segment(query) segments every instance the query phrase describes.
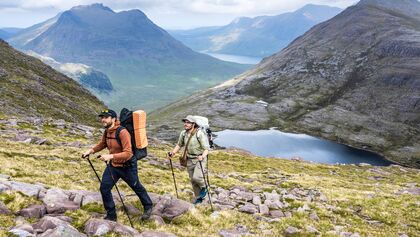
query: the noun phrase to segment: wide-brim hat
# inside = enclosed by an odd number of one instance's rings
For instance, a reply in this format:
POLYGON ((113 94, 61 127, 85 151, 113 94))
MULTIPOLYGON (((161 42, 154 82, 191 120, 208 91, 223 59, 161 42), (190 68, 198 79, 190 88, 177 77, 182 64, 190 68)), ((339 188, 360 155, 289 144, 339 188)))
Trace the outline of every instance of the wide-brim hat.
POLYGON ((195 116, 189 115, 181 120, 183 121, 181 122, 187 122, 187 121, 191 123, 196 123, 196 121, 194 117, 195 116))

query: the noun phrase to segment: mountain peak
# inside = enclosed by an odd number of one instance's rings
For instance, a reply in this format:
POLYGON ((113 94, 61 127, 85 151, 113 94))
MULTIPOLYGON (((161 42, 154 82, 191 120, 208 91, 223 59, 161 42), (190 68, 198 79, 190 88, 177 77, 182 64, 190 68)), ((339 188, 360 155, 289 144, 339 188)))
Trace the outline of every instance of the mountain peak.
POLYGON ((253 18, 245 17, 237 17, 239 18, 235 18, 231 23, 232 24, 240 24, 247 23, 253 20, 251 19, 253 18))
POLYGON ((304 11, 308 11, 321 9, 330 8, 337 8, 335 7, 334 7, 326 5, 309 4, 307 4, 305 5, 299 9, 298 10, 304 11))
POLYGON ((86 5, 82 5, 76 6, 71 8, 70 11, 74 11, 95 10, 103 10, 112 12, 114 11, 110 8, 106 6, 105 6, 101 3, 93 3, 95 4, 86 5))
POLYGON ((147 18, 146 14, 142 11, 138 9, 134 9, 130 10, 118 12, 118 14, 124 14, 129 15, 136 16, 144 18, 147 18))

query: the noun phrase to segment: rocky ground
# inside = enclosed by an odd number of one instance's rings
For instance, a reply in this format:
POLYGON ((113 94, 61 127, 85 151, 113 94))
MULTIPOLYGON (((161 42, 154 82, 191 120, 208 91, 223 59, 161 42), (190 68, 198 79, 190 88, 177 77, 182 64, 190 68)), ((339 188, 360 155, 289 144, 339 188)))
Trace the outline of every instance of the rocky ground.
MULTIPOLYGON (((81 160, 80 153, 94 143, 101 133, 100 129, 66 122, 61 120, 30 118, 10 118, 2 117, 0 121, 0 163, 0 236, 84 236, 265 236, 420 236, 419 216, 420 210, 420 171, 395 165, 387 167, 377 167, 366 164, 352 165, 327 165, 280 159, 255 157, 246 152, 235 149, 212 151, 210 157, 210 175, 212 210, 209 202, 196 206, 191 205, 192 192, 186 171, 175 162, 175 174, 178 186, 179 200, 175 195, 169 164, 164 155, 172 145, 155 139, 150 139, 149 156, 139 163, 139 177, 149 191, 155 205, 151 220, 141 221, 142 206, 132 192, 122 181, 118 185, 123 193, 123 197, 134 223, 134 228, 129 227, 129 222, 123 211, 121 203, 117 202, 119 218, 117 223, 101 220, 104 214, 96 178, 86 161, 81 160)), ((103 171, 105 165, 94 159, 93 163, 99 173, 103 171)))

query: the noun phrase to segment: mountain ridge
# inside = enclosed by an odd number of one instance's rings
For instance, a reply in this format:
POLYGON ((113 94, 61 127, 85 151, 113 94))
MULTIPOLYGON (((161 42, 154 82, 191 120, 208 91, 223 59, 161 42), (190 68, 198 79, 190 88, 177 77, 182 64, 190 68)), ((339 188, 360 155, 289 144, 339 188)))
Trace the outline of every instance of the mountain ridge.
POLYGON ((397 163, 416 167, 420 167, 420 132, 417 126, 420 122, 419 92, 420 88, 419 66, 420 48, 420 29, 417 24, 419 17, 415 15, 409 15, 396 9, 391 10, 362 3, 348 8, 333 18, 315 26, 303 35, 294 40, 288 47, 264 60, 246 73, 230 81, 201 94, 197 94, 151 113, 152 130, 158 131, 162 138, 171 138, 175 132, 176 122, 183 114, 201 114, 209 117, 215 127, 222 129, 235 129, 252 130, 276 127, 284 131, 300 132, 324 138, 355 147, 376 152, 397 163), (260 100, 267 102, 267 107, 256 102, 260 100))
POLYGON ((140 10, 134 10, 118 12, 112 11, 100 4, 78 6, 59 14, 54 18, 29 28, 20 35, 10 38, 9 42, 16 47, 23 50, 31 50, 39 54, 53 58, 61 63, 81 63, 92 67, 106 74, 110 79, 115 89, 115 94, 100 98, 109 102, 109 106, 119 109, 123 107, 138 108, 149 110, 162 106, 184 96, 186 93, 213 86, 247 69, 250 66, 221 61, 207 55, 195 52, 171 36, 164 30, 155 24, 140 10), (161 94, 158 100, 156 90, 161 94), (153 87, 155 91, 148 89, 153 87))
POLYGON ((201 28, 189 30, 171 31, 172 35, 197 51, 204 51, 214 53, 219 53, 240 55, 258 57, 263 57, 268 56, 287 46, 292 40, 302 34, 314 25, 332 17, 341 11, 341 9, 322 5, 309 4, 295 11, 273 16, 241 17, 234 20, 229 24, 215 28, 201 28))

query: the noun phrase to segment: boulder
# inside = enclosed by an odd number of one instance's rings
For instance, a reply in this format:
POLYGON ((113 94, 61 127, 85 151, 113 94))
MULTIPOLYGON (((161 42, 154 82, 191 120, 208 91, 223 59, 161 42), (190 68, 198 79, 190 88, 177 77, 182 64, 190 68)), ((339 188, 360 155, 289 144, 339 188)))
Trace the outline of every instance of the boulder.
POLYGON ((5 205, 1 200, 0 202, 0 214, 7 214, 5 215, 11 214, 11 212, 5 205))
POLYGON ((282 202, 278 200, 274 201, 270 200, 266 200, 265 199, 264 204, 267 206, 271 209, 278 210, 278 209, 282 209, 288 206, 287 204, 283 203, 282 202))
POLYGON ((416 187, 412 187, 414 188, 410 188, 399 191, 398 194, 403 194, 416 195, 420 195, 420 188, 416 187))
POLYGON ((115 222, 105 220, 97 219, 90 219, 85 225, 84 232, 89 236, 102 236, 112 231, 115 225, 115 222))
POLYGON ((92 218, 86 222, 84 230, 87 235, 90 236, 102 236, 108 234, 106 233, 114 232, 119 234, 123 236, 141 236, 141 234, 136 230, 130 227, 123 225, 119 224, 119 223, 102 219, 98 219, 92 218))
POLYGON ((282 211, 278 210, 273 210, 269 212, 270 217, 275 218, 281 218, 286 216, 282 211))
POLYGON ((252 202, 254 205, 258 205, 262 204, 262 203, 261 199, 259 195, 254 195, 252 201, 252 202))
POLYGON ((148 193, 150 198, 151 198, 153 204, 157 204, 160 200, 162 197, 163 196, 153 193, 148 193))
POLYGON ((250 203, 246 203, 246 204, 240 207, 239 210, 240 211, 246 213, 253 214, 258 213, 258 211, 257 206, 254 205, 250 203))
POLYGON ((37 222, 32 225, 33 228, 36 233, 43 233, 48 230, 56 228, 58 226, 68 226, 71 224, 67 222, 60 219, 56 217, 49 216, 45 216, 37 222))
POLYGON ((194 207, 193 206, 192 204, 182 200, 177 199, 169 195, 165 195, 163 196, 162 196, 153 209, 153 215, 157 215, 160 216, 166 220, 170 221, 174 218, 183 214, 194 207))
POLYGON ((4 180, 0 179, 0 190, 4 191, 5 190, 18 191, 28 196, 38 197, 42 191, 46 191, 45 190, 44 186, 37 184, 32 184, 14 181, 4 180))
POLYGON ((264 205, 265 204, 260 204, 259 207, 259 213, 263 215, 268 215, 270 210, 269 210, 268 206, 264 205))
POLYGON ((112 231, 121 235, 122 236, 138 236, 140 237, 141 235, 137 230, 131 227, 123 225, 122 224, 116 223, 112 231))
POLYGON ((45 195, 42 199, 43 202, 47 205, 51 203, 55 203, 60 202, 69 201, 69 196, 64 190, 56 188, 50 188, 52 189, 48 189, 45 195))
POLYGON ((218 210, 231 210, 235 208, 235 206, 231 205, 217 204, 213 204, 215 209, 218 210))
POLYGON ((81 206, 83 206, 90 203, 102 203, 102 198, 100 193, 99 192, 95 192, 82 190, 71 190, 69 191, 68 192, 68 199, 76 203, 81 206))
POLYGON ((247 227, 238 224, 234 226, 236 227, 235 228, 229 229, 224 229, 219 231, 219 234, 224 237, 234 237, 247 236, 250 234, 247 227))
POLYGON ((275 202, 280 201, 280 196, 274 189, 271 193, 265 192, 264 191, 265 200, 270 200, 268 201, 275 202))
POLYGON ((31 233, 25 230, 19 229, 14 229, 14 228, 8 231, 8 232, 14 236, 23 237, 29 237, 36 236, 31 233))
POLYGON ((21 224, 19 225, 18 225, 9 230, 9 233, 11 233, 20 237, 30 236, 34 236, 34 231, 33 227, 29 224, 21 224))
POLYGON ((40 237, 86 237, 86 235, 82 233, 81 233, 75 228, 69 225, 60 225, 52 229, 50 229, 43 233, 37 236, 40 237))
POLYGON ((161 216, 153 215, 150 217, 150 220, 154 221, 157 226, 164 225, 165 225, 165 222, 161 216))
POLYGON ((297 228, 289 226, 289 228, 288 226, 284 232, 284 234, 286 237, 291 236, 297 236, 300 231, 297 228))
POLYGON ((34 233, 34 229, 33 229, 32 225, 28 224, 30 223, 26 223, 24 224, 18 225, 14 227, 13 228, 13 229, 17 229, 24 230, 30 233, 34 233))
POLYGON ((248 192, 240 191, 237 195, 239 196, 236 198, 244 200, 245 201, 252 201, 254 197, 254 194, 250 192, 248 192))
POLYGON ((48 190, 42 200, 46 206, 47 210, 47 213, 52 214, 61 214, 67 211, 68 210, 76 210, 80 207, 79 203, 69 200, 69 195, 65 193, 66 192, 60 189, 54 188, 48 190))
POLYGON ((131 204, 125 204, 125 205, 127 209, 128 214, 134 216, 140 215, 141 213, 142 212, 133 205, 131 204))
POLYGON ((54 215, 47 214, 47 216, 52 216, 61 220, 68 223, 72 223, 73 219, 74 218, 68 217, 70 216, 60 215, 56 215, 52 214, 54 215))
POLYGON ((28 218, 42 218, 47 212, 45 205, 39 204, 33 204, 35 205, 30 205, 29 207, 22 209, 18 212, 18 215, 28 218))
POLYGON ((315 227, 311 226, 306 226, 306 231, 309 233, 319 233, 319 232, 315 227))
POLYGON ((65 201, 63 202, 51 203, 47 205, 46 206, 48 215, 49 214, 62 214, 66 212, 68 210, 76 210, 80 208, 80 206, 76 203, 72 201, 65 201))

